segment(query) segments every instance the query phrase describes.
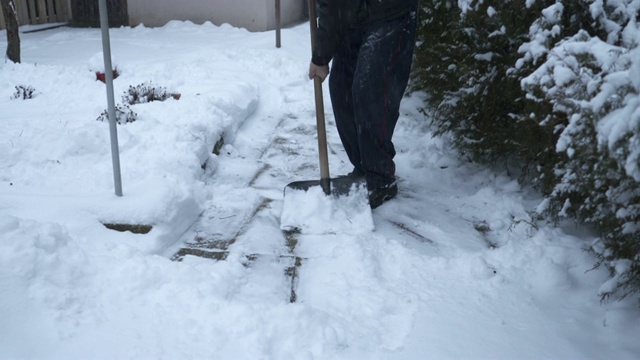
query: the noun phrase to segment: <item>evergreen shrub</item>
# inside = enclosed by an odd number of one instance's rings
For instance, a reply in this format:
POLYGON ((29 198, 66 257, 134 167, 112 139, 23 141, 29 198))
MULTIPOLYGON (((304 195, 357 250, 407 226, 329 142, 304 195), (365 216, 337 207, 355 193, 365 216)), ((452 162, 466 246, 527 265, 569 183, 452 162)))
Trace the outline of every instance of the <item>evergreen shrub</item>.
POLYGON ((602 299, 640 294, 640 49, 640 32, 636 18, 640 9, 640 0, 423 0, 412 88, 429 94, 426 112, 431 114, 437 134, 449 133, 461 154, 473 161, 506 166, 523 181, 536 187, 546 198, 538 210, 556 220, 565 218, 595 225, 601 236, 590 248, 599 260, 597 264, 608 268, 613 276, 599 291, 602 299))

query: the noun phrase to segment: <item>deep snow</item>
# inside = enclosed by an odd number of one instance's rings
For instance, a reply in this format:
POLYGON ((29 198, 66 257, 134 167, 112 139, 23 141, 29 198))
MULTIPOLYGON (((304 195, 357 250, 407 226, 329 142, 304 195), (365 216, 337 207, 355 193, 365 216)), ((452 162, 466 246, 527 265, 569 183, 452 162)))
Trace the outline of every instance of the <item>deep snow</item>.
MULTIPOLYGON (((373 211, 374 232, 300 236, 293 251, 279 229, 283 202, 282 190, 289 181, 315 178, 318 174, 312 84, 305 77, 309 58, 308 23, 283 30, 282 49, 275 49, 274 32, 252 33, 232 27, 173 22, 161 28, 122 28, 110 30, 115 63, 122 75, 115 80, 117 103, 127 88, 149 81, 181 94, 181 98, 130 106, 139 115, 136 122, 118 126, 124 190, 123 198, 114 196, 108 125, 95 120, 106 107, 105 85, 95 80, 93 57, 102 50, 99 30, 64 28, 22 35, 22 64, 0 62, 0 358, 155 359, 457 359, 461 358, 522 359, 636 359, 640 357, 640 311, 632 300, 600 304, 596 291, 608 278, 604 270, 591 270, 595 260, 584 250, 596 236, 572 223, 557 227, 530 218, 540 199, 507 177, 458 160, 445 139, 432 137, 427 119, 416 109, 422 104, 420 93, 406 98, 395 137, 400 191, 398 198, 373 211), (226 240, 229 244, 224 262, 190 255, 172 262, 175 252, 196 238, 226 240), (152 224, 151 233, 137 234, 108 230, 101 223, 152 224), (295 282, 296 303, 289 303, 292 279, 284 274, 295 257, 301 261, 295 282), (31 100, 11 99, 16 86, 33 86, 37 95, 31 100), (225 144, 217 156, 211 151, 221 137, 225 144)), ((327 107, 331 174, 350 172, 327 107)), ((0 31, 0 49, 6 46, 5 33, 0 31)))

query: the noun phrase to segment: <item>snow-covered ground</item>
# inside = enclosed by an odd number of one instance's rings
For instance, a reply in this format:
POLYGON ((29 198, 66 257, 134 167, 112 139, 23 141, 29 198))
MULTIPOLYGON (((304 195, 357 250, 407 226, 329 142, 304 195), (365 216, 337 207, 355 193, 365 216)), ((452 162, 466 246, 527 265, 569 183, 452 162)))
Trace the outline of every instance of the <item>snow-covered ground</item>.
MULTIPOLYGON (((280 230, 284 186, 291 181, 318 177, 312 83, 305 78, 309 56, 308 23, 284 30, 281 49, 276 49, 274 32, 252 33, 232 27, 173 22, 161 28, 122 28, 110 30, 114 62, 121 74, 115 81, 116 103, 129 87, 151 82, 181 97, 130 106, 138 121, 118 126, 124 197, 115 196, 107 122, 95 121, 106 108, 105 86, 94 77, 95 56, 102 51, 99 30, 62 28, 22 35, 22 64, 0 63, 0 358, 122 359, 640 359, 640 311, 633 299, 601 305, 596 292, 607 279, 605 270, 591 270, 595 261, 584 249, 596 236, 571 224, 558 227, 532 220, 529 213, 541 200, 509 178, 458 160, 444 139, 432 137, 427 119, 419 113, 420 95, 407 96, 395 137, 400 191, 398 198, 373 211, 374 231, 299 236, 295 245, 280 230), (177 262, 175 254, 201 240, 226 243, 221 261, 186 254, 177 262), (103 223, 143 224, 154 227, 147 235, 108 230, 103 223), (29 100, 13 99, 16 86, 33 87, 36 96, 29 100), (220 139, 225 141, 218 155, 211 152, 220 139)), ((334 129, 329 102, 326 96, 331 174, 343 174, 351 170, 334 129)), ((0 30, 0 49, 6 48, 6 33, 0 30)))

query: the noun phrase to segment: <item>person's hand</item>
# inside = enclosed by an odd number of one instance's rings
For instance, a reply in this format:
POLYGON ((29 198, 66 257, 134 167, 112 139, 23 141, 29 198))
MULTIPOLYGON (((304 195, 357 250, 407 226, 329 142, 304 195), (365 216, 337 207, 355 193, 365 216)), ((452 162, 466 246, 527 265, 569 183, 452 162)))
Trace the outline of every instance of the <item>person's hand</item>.
POLYGON ((314 64, 313 62, 310 63, 309 72, 309 79, 313 79, 317 75, 323 82, 329 73, 329 66, 327 65, 322 65, 322 66, 314 64))

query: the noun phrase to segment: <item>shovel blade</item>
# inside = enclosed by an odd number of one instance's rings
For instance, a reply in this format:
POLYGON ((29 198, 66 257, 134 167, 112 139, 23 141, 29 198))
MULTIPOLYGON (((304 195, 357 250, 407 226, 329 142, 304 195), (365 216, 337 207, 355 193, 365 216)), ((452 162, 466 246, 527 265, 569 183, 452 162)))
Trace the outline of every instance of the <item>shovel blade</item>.
POLYGON ((349 196, 352 191, 357 191, 359 187, 366 187, 366 181, 361 176, 360 178, 356 177, 343 176, 326 180, 322 179, 318 180, 310 180, 293 182, 287 185, 285 189, 285 194, 287 190, 299 190, 306 191, 312 188, 320 187, 327 195, 326 187, 329 185, 330 193, 335 196, 349 196))
POLYGON ((368 192, 364 179, 345 177, 330 179, 330 195, 325 193, 326 188, 321 180, 298 181, 289 184, 285 187, 283 207, 281 218, 281 229, 285 231, 293 231, 305 234, 355 234, 369 232, 374 229, 373 220, 368 200, 368 192))

